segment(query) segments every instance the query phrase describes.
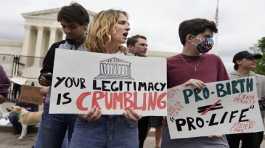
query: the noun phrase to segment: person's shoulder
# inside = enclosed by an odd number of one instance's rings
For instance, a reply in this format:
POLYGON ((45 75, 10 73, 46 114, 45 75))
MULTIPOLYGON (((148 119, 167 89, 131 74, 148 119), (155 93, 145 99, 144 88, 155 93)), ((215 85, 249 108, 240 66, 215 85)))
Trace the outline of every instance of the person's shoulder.
POLYGON ((229 75, 230 79, 233 79, 241 77, 239 73, 237 71, 233 70, 229 72, 229 75))
POLYGON ((54 49, 59 47, 61 44, 65 44, 66 42, 66 40, 61 40, 63 41, 59 41, 54 43, 50 46, 50 49, 54 49))
POLYGON ((222 62, 222 59, 220 58, 221 57, 215 54, 209 53, 206 54, 203 54, 203 57, 208 59, 212 61, 215 61, 219 63, 220 62, 222 62))
POLYGON ((4 73, 5 72, 3 67, 0 63, 0 73, 4 73))
POLYGON ((61 47, 59 46, 66 43, 66 40, 61 40, 63 41, 59 41, 52 44, 49 49, 47 54, 54 54, 55 53, 55 49, 61 47))
POLYGON ((264 86, 265 88, 265 76, 260 74, 255 73, 256 81, 257 83, 264 86))
POLYGON ((167 58, 167 67, 168 69, 175 68, 179 66, 179 64, 181 64, 183 59, 182 59, 180 54, 176 54, 178 55, 172 56, 167 58))
POLYGON ((181 58, 181 54, 176 54, 176 55, 168 57, 167 58, 167 62, 172 62, 177 60, 181 58))
POLYGON ((265 76, 260 74, 255 73, 256 76, 260 78, 265 80, 265 76))
POLYGON ((208 54, 203 54, 203 56, 207 58, 212 58, 219 59, 221 58, 217 55, 212 53, 206 53, 208 54))

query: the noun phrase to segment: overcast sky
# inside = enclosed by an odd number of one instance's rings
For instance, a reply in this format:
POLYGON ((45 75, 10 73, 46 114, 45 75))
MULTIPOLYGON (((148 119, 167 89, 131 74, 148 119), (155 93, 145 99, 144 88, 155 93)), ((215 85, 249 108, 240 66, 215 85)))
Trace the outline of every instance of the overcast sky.
MULTIPOLYGON (((130 35, 136 34, 142 34, 148 36, 149 48, 151 50, 157 50, 181 52, 181 45, 178 36, 178 26, 181 21, 188 19, 199 17, 214 20, 216 7, 216 0, 133 0, 129 1, 123 0, 75 0, 91 11, 99 12, 100 10, 112 8, 126 10, 129 14, 129 19, 131 26, 130 35)), ((218 41, 215 48, 216 52, 223 60, 228 69, 231 69, 232 65, 231 61, 234 54, 240 50, 247 49, 255 44, 261 37, 265 36, 265 0, 220 0, 219 7, 219 26, 218 41)), ((24 30, 23 26, 24 20, 21 15, 21 13, 60 7, 64 5, 68 5, 73 0, 8 0, 0 4, 0 39, 23 40, 24 30)))

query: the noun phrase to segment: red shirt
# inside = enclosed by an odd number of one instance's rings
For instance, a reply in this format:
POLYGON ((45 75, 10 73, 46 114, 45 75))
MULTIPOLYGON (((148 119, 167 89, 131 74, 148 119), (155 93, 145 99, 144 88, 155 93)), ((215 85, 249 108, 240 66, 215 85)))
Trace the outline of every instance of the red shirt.
POLYGON ((220 81, 229 79, 229 77, 223 63, 219 57, 213 54, 204 54, 200 56, 188 56, 181 54, 179 54, 174 56, 167 59, 167 78, 168 88, 170 88, 181 84, 189 80, 190 79, 198 79, 206 83, 220 81))

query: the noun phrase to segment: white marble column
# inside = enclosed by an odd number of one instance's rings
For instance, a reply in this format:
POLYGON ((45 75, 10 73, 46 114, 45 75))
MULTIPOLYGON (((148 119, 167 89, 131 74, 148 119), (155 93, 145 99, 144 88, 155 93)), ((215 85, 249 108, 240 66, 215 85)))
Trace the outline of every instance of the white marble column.
POLYGON ((65 40, 66 39, 66 35, 63 30, 62 28, 58 28, 58 31, 61 36, 62 37, 58 39, 60 40, 65 40))
POLYGON ((60 30, 59 28, 58 33, 58 41, 59 41, 63 40, 64 36, 64 34, 61 28, 60 30))
POLYGON ((37 37, 35 49, 35 57, 41 57, 43 49, 42 50, 43 46, 43 37, 44 27, 40 26, 37 26, 37 37))
POLYGON ((32 26, 28 25, 26 25, 24 26, 25 30, 25 34, 24 38, 23 45, 21 53, 21 55, 23 55, 27 56, 30 51, 31 46, 30 48, 31 41, 32 39, 31 40, 32 28, 31 30, 32 26))
POLYGON ((48 29, 50 29, 49 45, 48 48, 54 43, 56 42, 56 36, 57 28, 52 27, 48 29))
POLYGON ((65 40, 66 39, 66 35, 63 31, 62 33, 62 40, 65 40))
MULTIPOLYGON (((34 77, 36 73, 40 71, 40 59, 35 57, 40 57, 42 51, 42 47, 43 41, 42 43, 44 32, 44 27, 34 26, 34 29, 32 25, 29 38, 27 39, 26 39, 25 43, 27 43, 27 40, 28 40, 29 44, 27 48, 26 48, 28 53, 24 55, 29 56, 34 56, 32 57, 26 57, 22 58, 24 59, 25 66, 22 71, 22 76, 32 78, 34 77), (37 31, 37 33, 36 34, 35 27, 37 31), (36 40, 36 44, 35 42, 36 40)), ((26 46, 26 44, 24 45, 26 46)))

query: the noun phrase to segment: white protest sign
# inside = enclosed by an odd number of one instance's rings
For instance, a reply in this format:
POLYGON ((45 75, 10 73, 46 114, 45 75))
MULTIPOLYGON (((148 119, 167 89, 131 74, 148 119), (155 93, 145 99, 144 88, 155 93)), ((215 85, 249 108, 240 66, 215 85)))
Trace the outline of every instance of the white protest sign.
POLYGON ((122 114, 126 108, 131 108, 141 115, 146 116, 167 116, 167 98, 166 94, 167 90, 166 77, 166 59, 162 58, 137 57, 133 56, 126 56, 122 54, 106 54, 94 53, 83 51, 76 51, 61 49, 56 49, 52 83, 51 90, 50 109, 50 113, 72 113, 76 114, 87 113, 93 106, 101 109, 102 114, 122 114))
POLYGON ((171 139, 195 137, 216 135, 254 132, 263 131, 263 124, 259 108, 256 90, 256 82, 254 77, 248 77, 244 78, 211 83, 207 83, 205 87, 201 90, 189 87, 175 87, 168 90, 168 112, 167 121, 171 139))

